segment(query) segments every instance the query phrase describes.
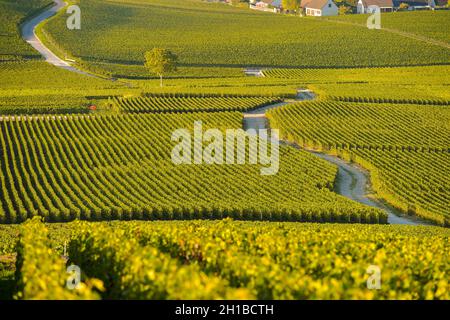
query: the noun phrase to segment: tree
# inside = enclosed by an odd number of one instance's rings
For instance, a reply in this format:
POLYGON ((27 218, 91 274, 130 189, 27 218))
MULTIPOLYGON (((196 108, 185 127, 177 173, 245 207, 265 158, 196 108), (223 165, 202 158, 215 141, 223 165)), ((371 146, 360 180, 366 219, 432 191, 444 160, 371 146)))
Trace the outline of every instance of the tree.
POLYGON ((399 8, 399 10, 408 10, 409 6, 407 3, 400 3, 399 8))
POLYGON ((283 10, 286 10, 293 11, 298 9, 300 5, 300 0, 282 0, 282 6, 283 10))
POLYGON ((178 57, 173 53, 166 49, 159 48, 155 48, 145 53, 145 67, 149 69, 149 71, 159 76, 160 78, 160 86, 163 87, 163 76, 170 72, 177 71, 177 63, 178 57))
POLYGON ((353 13, 352 12, 352 11, 351 7, 346 6, 342 5, 340 6, 339 7, 339 15, 344 15, 353 13))

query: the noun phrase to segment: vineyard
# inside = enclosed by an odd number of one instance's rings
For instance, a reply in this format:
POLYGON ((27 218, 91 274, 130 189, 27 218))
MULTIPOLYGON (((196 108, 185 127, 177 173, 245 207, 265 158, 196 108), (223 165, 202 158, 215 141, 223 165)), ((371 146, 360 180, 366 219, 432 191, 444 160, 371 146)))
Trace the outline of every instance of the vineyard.
MULTIPOLYGON (((34 32, 60 59, 74 59, 73 67, 93 74, 71 72, 48 63, 20 37, 20 23, 52 4, 50 0, 0 0, 0 300, 58 299, 143 299, 282 300, 365 299, 450 300, 449 272, 450 198, 450 65, 449 10, 382 13, 383 31, 364 28, 368 15, 351 14, 332 17, 301 17, 297 15, 267 13, 209 0, 68 0, 82 8, 82 29, 68 30, 66 9, 38 25, 34 32), (245 159, 244 163, 228 163, 228 131, 251 127, 252 122, 280 130, 279 167, 275 175, 262 175, 260 170, 274 164, 250 163, 251 152, 264 153, 262 145, 232 150, 233 159, 245 159), (164 75, 164 83, 144 66, 144 53, 156 47, 170 50, 179 57, 177 70, 164 75), (175 164, 172 159, 174 147, 180 144, 172 134, 181 128, 191 134, 189 158, 223 155, 227 163, 175 164), (67 286, 69 266, 80 268, 82 282, 76 291, 67 286), (213 128, 223 135, 222 149, 212 149, 204 131, 213 128), (381 269, 381 289, 370 290, 367 283, 372 266, 381 269), (195 142, 194 124, 202 124, 201 147, 195 142), (250 67, 263 72, 262 76, 246 76, 250 67), (244 113, 274 104, 274 108, 249 114, 244 113), (310 90, 315 100, 301 102, 310 90), (347 162, 335 166, 333 155, 347 162)), ((273 156, 272 144, 265 151, 273 156)))
POLYGON ((272 126, 280 128, 284 138, 296 142, 302 146, 338 154, 361 165, 370 170, 373 186, 378 196, 386 200, 391 204, 407 213, 420 216, 446 226, 450 224, 450 189, 448 188, 450 173, 448 164, 450 160, 450 109, 446 106, 436 106, 377 104, 359 104, 327 101, 329 102, 308 102, 289 105, 279 109, 270 111, 269 117, 272 126))
MULTIPOLYGON (((94 73, 103 74, 109 77, 132 79, 157 79, 158 77, 154 74, 149 73, 149 70, 142 64, 120 64, 104 62, 93 62, 80 62, 80 65, 84 68, 94 73)), ((176 72, 168 73, 165 77, 169 79, 176 78, 197 79, 210 78, 218 78, 229 77, 238 78, 243 76, 243 72, 242 68, 236 67, 232 68, 196 66, 179 66, 176 72)))
POLYGON ((226 97, 214 96, 208 97, 179 95, 179 97, 161 96, 157 96, 128 98, 114 98, 111 103, 122 111, 134 113, 145 112, 159 113, 162 112, 186 112, 203 111, 207 112, 228 111, 245 111, 282 101, 280 99, 274 98, 252 97, 226 97))
POLYGON ((54 226, 51 230, 34 218, 19 228, 16 280, 18 291, 14 293, 18 298, 63 299, 99 298, 108 299, 284 299, 449 299, 447 275, 449 271, 447 258, 449 230, 433 227, 320 225, 314 224, 243 222, 229 220, 213 221, 90 223, 76 221, 65 226, 68 237, 59 238, 59 244, 66 242, 68 246, 68 265, 77 264, 83 272, 83 286, 78 290, 69 290, 64 286, 67 275, 64 271, 65 260, 61 257, 62 251, 55 246, 54 226), (382 270, 383 279, 381 290, 370 290, 366 288, 367 270, 373 264, 382 270), (48 281, 43 288, 42 276, 48 281), (47 252, 45 256, 39 255, 41 251, 47 252), (39 269, 39 274, 30 272, 39 269))
POLYGON ((133 93, 132 89, 125 89, 122 84, 91 77, 87 77, 55 67, 42 61, 22 61, 18 62, 6 62, 0 63, 0 116, 5 114, 9 115, 16 114, 82 113, 87 111, 87 107, 91 104, 97 104, 97 97, 107 97, 114 94, 122 94, 133 93))
POLYGON ((332 192, 337 168, 318 160, 314 156, 286 147, 280 149, 280 169, 276 176, 260 176, 259 171, 261 165, 174 165, 171 159, 171 150, 175 144, 170 139, 173 130, 181 128, 192 130, 194 121, 202 121, 205 129, 210 127, 222 129, 240 128, 242 124, 242 114, 235 112, 211 113, 119 115, 89 117, 83 116, 36 117, 1 121, 0 154, 1 163, 0 180, 2 187, 0 218, 1 222, 19 222, 36 215, 41 215, 48 221, 67 221, 79 218, 88 220, 133 219, 187 219, 198 218, 215 219, 230 216, 236 219, 253 220, 338 221, 343 222, 386 223, 387 216, 383 211, 355 203, 332 192))
POLYGON ((122 0, 109 1, 93 0, 79 3, 83 13, 83 29, 79 32, 72 32, 65 27, 65 15, 61 14, 44 25, 43 30, 49 46, 70 56, 89 64, 98 62, 120 64, 143 64, 144 51, 164 43, 164 47, 174 51, 180 57, 180 64, 184 66, 207 67, 215 66, 228 68, 252 66, 305 67, 310 66, 341 67, 417 65, 450 63, 450 56, 447 49, 391 33, 377 32, 351 25, 338 24, 321 19, 300 18, 296 16, 262 14, 253 10, 241 9, 221 4, 198 1, 122 0))
POLYGON ((423 66, 421 67, 377 68, 316 69, 309 68, 299 69, 269 69, 264 71, 267 80, 272 79, 284 79, 288 84, 292 81, 305 84, 324 99, 340 101, 368 103, 390 103, 431 104, 450 105, 450 94, 448 90, 449 81, 447 75, 450 71, 450 66, 423 66))
POLYGON ((401 210, 411 215, 417 215, 445 226, 450 226, 450 169, 448 165, 450 161, 450 153, 423 152, 418 150, 384 152, 380 150, 370 150, 364 149, 350 152, 350 158, 355 162, 369 169, 371 173, 371 181, 379 196, 401 210))
POLYGON ((303 102, 282 107, 270 111, 270 118, 274 128, 280 128, 284 137, 290 139, 290 135, 295 135, 297 139, 302 137, 301 144, 314 146, 321 145, 326 149, 332 149, 341 147, 351 149, 370 148, 386 150, 412 150, 442 152, 450 152, 450 106, 427 106, 407 104, 398 104, 351 103, 328 101, 319 102, 303 102))
MULTIPOLYGON (((438 40, 448 44, 450 44, 450 37, 447 31, 450 27, 449 13, 445 11, 439 11, 434 11, 399 12, 383 14, 382 19, 383 28, 387 28, 401 31, 428 38, 434 40, 438 40), (434 25, 439 25, 441 28, 435 28, 434 25)), ((367 16, 361 15, 347 15, 343 16, 328 17, 331 19, 349 23, 358 23, 364 26, 366 25, 367 16)))
POLYGON ((22 1, 0 1, 0 64, 3 61, 18 60, 26 58, 32 58, 36 59, 40 57, 38 53, 25 42, 20 36, 17 25, 28 16, 34 13, 44 6, 51 4, 51 0, 40 0, 26 1, 20 0, 22 1))

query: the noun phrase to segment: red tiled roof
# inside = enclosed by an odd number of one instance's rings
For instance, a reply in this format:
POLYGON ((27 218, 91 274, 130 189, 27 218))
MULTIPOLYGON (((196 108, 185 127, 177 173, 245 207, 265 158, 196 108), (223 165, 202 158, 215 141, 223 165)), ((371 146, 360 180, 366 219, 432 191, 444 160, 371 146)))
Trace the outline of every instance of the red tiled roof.
POLYGON ((301 7, 304 8, 308 7, 309 8, 318 9, 322 9, 324 5, 325 6, 328 1, 329 0, 302 0, 301 3, 301 7))

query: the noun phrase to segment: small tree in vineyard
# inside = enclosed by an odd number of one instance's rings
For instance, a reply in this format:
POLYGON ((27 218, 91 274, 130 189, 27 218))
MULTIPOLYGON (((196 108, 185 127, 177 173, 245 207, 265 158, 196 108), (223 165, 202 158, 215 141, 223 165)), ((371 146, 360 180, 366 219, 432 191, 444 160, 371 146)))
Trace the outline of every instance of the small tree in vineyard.
POLYGON ((178 58, 175 54, 166 49, 159 48, 155 48, 145 53, 145 67, 149 69, 150 72, 155 74, 160 77, 160 86, 163 87, 163 78, 167 73, 172 72, 177 70, 177 66, 176 66, 178 58))

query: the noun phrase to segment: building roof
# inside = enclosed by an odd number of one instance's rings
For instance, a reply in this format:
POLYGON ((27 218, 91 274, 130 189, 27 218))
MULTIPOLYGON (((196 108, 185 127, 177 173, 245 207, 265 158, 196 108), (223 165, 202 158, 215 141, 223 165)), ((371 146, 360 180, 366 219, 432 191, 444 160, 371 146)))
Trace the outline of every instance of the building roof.
POLYGON ((391 0, 362 0, 363 5, 367 8, 368 7, 372 5, 374 5, 380 7, 380 8, 393 7, 393 1, 391 0))
POLYGON ((281 7, 282 3, 281 4, 282 0, 272 0, 272 1, 271 5, 275 7, 281 7))
POLYGON ((268 5, 271 5, 275 7, 280 7, 281 5, 281 0, 260 0, 257 2, 262 2, 268 5))
POLYGON ((300 6, 303 8, 322 9, 328 2, 328 0, 302 0, 300 6))
POLYGON ((431 5, 429 6, 434 6, 434 1, 432 0, 393 0, 395 6, 398 7, 401 3, 405 3, 409 5, 410 7, 413 6, 426 6, 431 5))

